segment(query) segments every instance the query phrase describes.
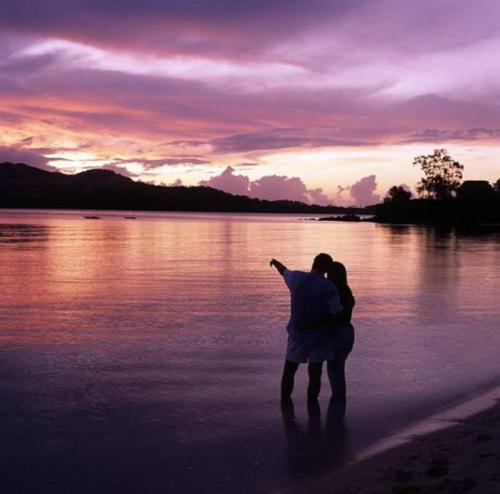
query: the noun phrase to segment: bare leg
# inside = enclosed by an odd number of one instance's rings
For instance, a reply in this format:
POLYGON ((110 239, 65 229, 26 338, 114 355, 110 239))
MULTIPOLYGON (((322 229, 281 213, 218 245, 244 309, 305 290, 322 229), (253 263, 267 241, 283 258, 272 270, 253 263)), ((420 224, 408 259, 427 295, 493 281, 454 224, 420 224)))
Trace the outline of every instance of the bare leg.
POLYGON ((307 396, 309 402, 317 400, 320 392, 321 384, 322 366, 322 362, 317 363, 309 363, 308 367, 309 381, 307 396))
POLYGON ((294 385, 294 380, 295 374, 300 364, 286 360, 285 361, 281 384, 281 394, 282 398, 289 398, 292 393, 294 385))
POLYGON ((336 400, 344 400, 346 396, 345 364, 346 359, 343 357, 341 357, 328 361, 327 366, 327 370, 332 392, 332 397, 336 400))

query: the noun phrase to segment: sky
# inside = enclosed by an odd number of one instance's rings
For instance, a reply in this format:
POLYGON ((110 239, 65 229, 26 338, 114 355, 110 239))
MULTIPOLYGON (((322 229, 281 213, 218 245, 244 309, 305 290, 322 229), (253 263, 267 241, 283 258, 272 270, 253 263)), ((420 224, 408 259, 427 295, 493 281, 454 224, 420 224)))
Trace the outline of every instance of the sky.
POLYGON ((464 179, 496 180, 500 175, 500 4, 497 0, 140 0, 0 0, 0 161, 22 162, 42 168, 72 173, 102 166, 138 180, 160 184, 209 185, 226 191, 271 199, 289 198, 322 204, 370 204, 382 198, 390 186, 404 184, 413 188, 422 173, 412 165, 413 157, 444 147, 465 166, 464 179))

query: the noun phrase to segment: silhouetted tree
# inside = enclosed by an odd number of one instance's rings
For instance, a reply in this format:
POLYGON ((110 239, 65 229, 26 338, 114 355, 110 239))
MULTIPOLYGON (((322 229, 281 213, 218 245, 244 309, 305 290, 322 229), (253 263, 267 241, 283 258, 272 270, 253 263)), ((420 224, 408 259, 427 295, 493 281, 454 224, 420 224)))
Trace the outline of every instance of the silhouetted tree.
POLYGON ((384 203, 393 203, 397 204, 409 202, 412 197, 412 193, 403 186, 399 186, 393 186, 389 189, 387 194, 384 199, 384 203))
POLYGON ((459 187, 463 176, 462 171, 464 167, 457 161, 452 159, 446 149, 435 149, 432 155, 423 155, 415 158, 413 162, 413 166, 419 166, 424 173, 424 177, 420 181, 417 186, 417 193, 438 199, 443 199, 451 197, 456 189, 459 187))
POLYGON ((500 177, 497 181, 492 184, 493 188, 494 189, 496 193, 500 193, 500 177))

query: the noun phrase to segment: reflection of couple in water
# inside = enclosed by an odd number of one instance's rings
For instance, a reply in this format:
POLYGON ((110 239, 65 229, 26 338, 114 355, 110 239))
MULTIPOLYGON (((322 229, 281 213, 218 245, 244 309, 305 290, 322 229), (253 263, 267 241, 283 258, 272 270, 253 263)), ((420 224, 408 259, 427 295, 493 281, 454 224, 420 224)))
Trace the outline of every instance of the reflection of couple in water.
POLYGON ((308 402, 312 403, 316 401, 319 395, 323 362, 327 361, 327 370, 334 401, 343 401, 346 397, 345 362, 354 344, 354 331, 351 320, 355 300, 347 282, 346 270, 343 264, 336 262, 327 254, 321 253, 314 258, 311 272, 290 271, 279 261, 272 259, 270 263, 282 275, 291 295, 291 313, 287 328, 288 336, 286 356, 281 385, 281 395, 283 399, 289 399, 293 390, 295 374, 300 363, 308 362, 309 385, 307 394, 308 402))
POLYGON ((321 472, 325 470, 331 470, 344 464, 349 460, 350 456, 349 432, 344 423, 344 416, 347 402, 330 399, 323 425, 318 401, 308 403, 307 409, 308 415, 307 425, 296 419, 293 401, 289 398, 281 401, 281 405, 286 442, 288 449, 286 456, 289 473, 293 478, 298 478, 321 472))

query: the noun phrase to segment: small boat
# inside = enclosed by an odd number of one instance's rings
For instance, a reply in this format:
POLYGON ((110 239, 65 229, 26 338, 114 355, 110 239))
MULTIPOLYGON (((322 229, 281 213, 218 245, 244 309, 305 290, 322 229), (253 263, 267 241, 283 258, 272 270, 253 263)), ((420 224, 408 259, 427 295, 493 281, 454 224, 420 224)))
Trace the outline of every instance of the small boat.
POLYGON ((132 214, 124 215, 124 218, 127 219, 135 220, 136 218, 136 214, 135 216, 134 211, 132 211, 132 214))
POLYGON ((101 219, 101 215, 100 217, 98 214, 97 208, 94 213, 95 214, 90 214, 84 215, 84 218, 87 219, 92 219, 94 220, 101 219))

